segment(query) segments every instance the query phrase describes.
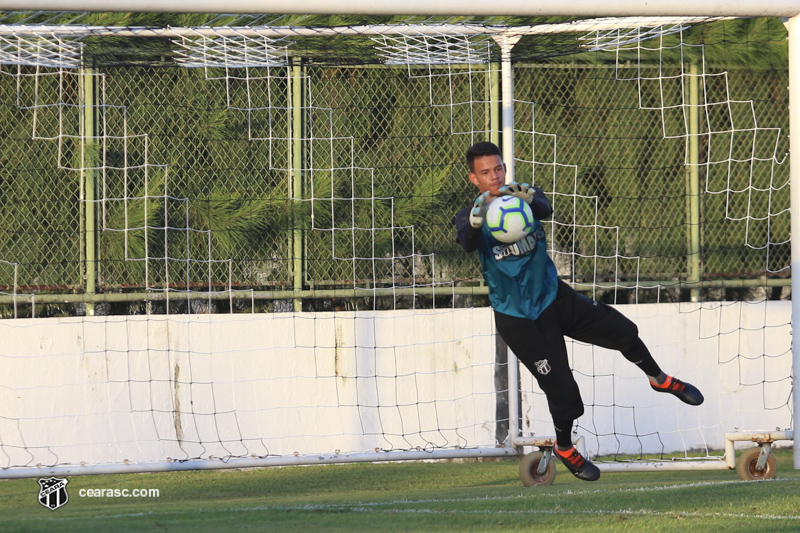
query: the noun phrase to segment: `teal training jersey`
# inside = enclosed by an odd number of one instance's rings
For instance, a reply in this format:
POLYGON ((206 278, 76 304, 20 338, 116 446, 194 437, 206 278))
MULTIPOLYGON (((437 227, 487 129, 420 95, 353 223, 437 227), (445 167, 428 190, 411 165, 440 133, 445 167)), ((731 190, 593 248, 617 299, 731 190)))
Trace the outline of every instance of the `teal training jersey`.
POLYGON ((535 220, 533 230, 528 236, 514 244, 505 244, 493 239, 484 225, 478 246, 479 255, 482 265, 484 278, 489 288, 489 296, 492 307, 500 313, 522 318, 535 319, 555 300, 558 288, 558 280, 556 268, 546 249, 546 237, 544 229, 539 221, 535 220))

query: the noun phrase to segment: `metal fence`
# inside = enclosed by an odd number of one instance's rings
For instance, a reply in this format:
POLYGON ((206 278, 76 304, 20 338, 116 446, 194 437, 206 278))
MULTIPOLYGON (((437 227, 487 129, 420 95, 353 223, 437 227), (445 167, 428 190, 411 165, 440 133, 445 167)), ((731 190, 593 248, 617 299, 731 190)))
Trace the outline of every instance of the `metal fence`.
MULTIPOLYGON (((154 56, 151 49, 147 62, 93 57, 82 71, 3 66, 0 78, 0 260, 0 285, 6 317, 21 293, 49 303, 35 311, 28 298, 18 316, 85 313, 86 292, 104 313, 144 312, 144 293, 171 289, 201 292, 258 291, 265 298, 306 297, 306 308, 332 308, 338 304, 324 291, 438 286, 471 287, 481 285, 478 261, 456 247, 452 223, 454 213, 474 197, 462 156, 471 142, 498 138, 498 80, 493 65, 452 65, 438 69, 293 61, 285 67, 234 69, 185 68, 154 56)), ((608 64, 516 64, 515 70, 517 181, 534 181, 548 192, 555 206, 554 222, 547 224, 562 275, 584 289, 613 286, 613 299, 647 298, 649 286, 706 287, 703 298, 726 298, 725 287, 771 286, 768 296, 780 297, 789 266, 788 209, 788 164, 738 163, 744 153, 788 152, 787 69, 730 68, 726 77, 706 77, 701 90, 706 101, 751 101, 759 127, 776 130, 756 135, 738 117, 699 113, 698 131, 727 131, 735 121, 740 131, 728 134, 730 161, 708 164, 710 135, 697 134, 698 160, 688 160, 688 139, 669 129, 682 119, 662 99, 678 99, 689 87, 674 80, 682 65, 657 65, 661 82, 632 82, 642 67, 617 68, 608 64)), ((251 309, 251 304, 230 301, 216 310, 251 309)), ((677 300, 688 298, 686 290, 651 297, 677 300)), ((276 310, 273 302, 259 309, 276 310)))

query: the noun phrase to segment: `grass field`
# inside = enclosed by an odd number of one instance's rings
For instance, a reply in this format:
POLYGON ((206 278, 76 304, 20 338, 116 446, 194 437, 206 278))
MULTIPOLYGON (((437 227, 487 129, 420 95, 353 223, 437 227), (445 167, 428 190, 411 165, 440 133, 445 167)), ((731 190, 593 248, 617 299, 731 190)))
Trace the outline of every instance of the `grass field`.
POLYGON ((238 471, 216 471, 71 477, 68 484, 69 502, 53 512, 37 502, 39 487, 36 479, 0 481, 0 531, 116 531, 237 531, 343 531, 448 531, 627 531, 668 532, 800 531, 800 472, 792 468, 792 451, 777 450, 778 470, 774 481, 741 482, 734 471, 631 473, 604 473, 600 480, 591 484, 575 479, 559 464, 555 485, 526 489, 519 481, 515 459, 497 462, 365 464, 278 468, 238 471), (159 497, 132 498, 80 497, 81 489, 159 489, 159 497))

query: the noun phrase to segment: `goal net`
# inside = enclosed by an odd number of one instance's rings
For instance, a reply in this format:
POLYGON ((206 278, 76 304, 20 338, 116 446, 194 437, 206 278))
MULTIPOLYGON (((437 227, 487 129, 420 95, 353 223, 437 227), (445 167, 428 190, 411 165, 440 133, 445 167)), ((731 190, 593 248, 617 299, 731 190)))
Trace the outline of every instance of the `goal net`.
POLYGON ((477 258, 460 250, 454 239, 453 216, 477 194, 466 178, 465 151, 473 142, 489 140, 502 145, 511 177, 544 188, 556 211, 545 227, 560 277, 576 289, 629 315, 663 369, 699 386, 707 399, 700 408, 687 408, 668 395, 650 394, 646 378, 618 354, 570 341, 570 361, 588 407, 573 429, 589 455, 616 460, 722 461, 726 431, 791 428, 792 379, 786 30, 779 19, 646 18, 624 19, 267 16, 3 12, 0 16, 0 346, 0 477, 35 476, 42 472, 82 473, 404 459, 515 456, 520 448, 551 440, 552 424, 542 392, 497 337, 477 258))

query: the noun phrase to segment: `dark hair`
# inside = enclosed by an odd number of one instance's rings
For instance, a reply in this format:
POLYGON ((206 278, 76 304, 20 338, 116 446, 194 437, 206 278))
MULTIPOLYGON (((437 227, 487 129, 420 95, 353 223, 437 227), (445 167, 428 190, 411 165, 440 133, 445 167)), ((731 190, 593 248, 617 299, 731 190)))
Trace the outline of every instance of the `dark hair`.
POLYGON ((479 157, 495 155, 503 157, 499 147, 493 143, 489 142, 480 142, 471 146, 466 153, 466 161, 470 171, 474 171, 474 160, 479 157))

